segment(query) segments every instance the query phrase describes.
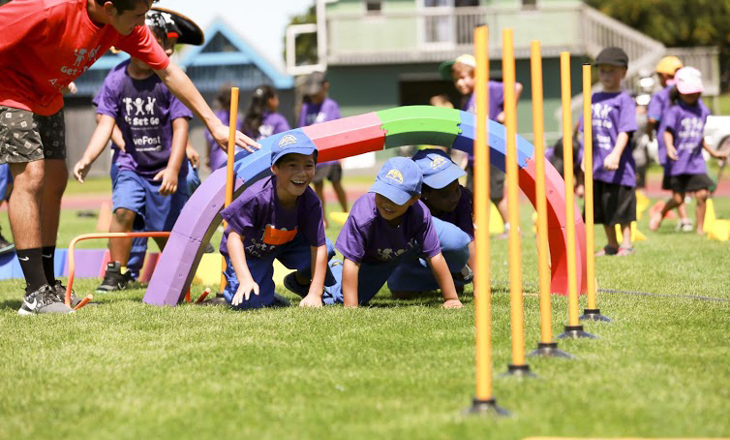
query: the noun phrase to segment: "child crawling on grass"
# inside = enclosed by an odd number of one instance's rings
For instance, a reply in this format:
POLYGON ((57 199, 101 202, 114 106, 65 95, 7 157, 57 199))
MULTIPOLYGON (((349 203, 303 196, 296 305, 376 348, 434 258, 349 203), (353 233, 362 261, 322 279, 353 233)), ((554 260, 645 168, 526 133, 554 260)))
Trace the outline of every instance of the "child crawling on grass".
POLYGON ((375 182, 368 193, 359 198, 353 206, 351 212, 336 241, 336 247, 344 256, 344 262, 335 261, 329 264, 336 282, 333 286, 326 287, 323 299, 325 304, 343 303, 347 308, 366 304, 375 296, 404 258, 413 254, 421 254, 429 264, 444 299, 443 308, 460 308, 462 305, 458 298, 449 268, 441 252, 438 237, 428 208, 419 200, 423 177, 418 165, 409 158, 396 157, 388 160, 379 171, 375 182))
MULTIPOLYGON (((289 306, 289 300, 275 293, 273 278, 273 263, 276 258, 286 267, 295 270, 309 281, 301 306, 321 307, 327 269, 328 249, 334 252, 331 243, 327 242, 324 232, 321 204, 315 193, 309 186, 314 175, 317 158, 317 148, 299 129, 274 136, 275 140, 271 148, 271 168, 272 176, 261 179, 245 189, 241 195, 222 212, 222 217, 229 223, 219 247, 227 262, 225 273, 227 284, 224 294, 228 303, 235 308, 251 309, 275 306, 289 306)), ((329 275, 329 284, 334 284, 334 279, 329 275)))

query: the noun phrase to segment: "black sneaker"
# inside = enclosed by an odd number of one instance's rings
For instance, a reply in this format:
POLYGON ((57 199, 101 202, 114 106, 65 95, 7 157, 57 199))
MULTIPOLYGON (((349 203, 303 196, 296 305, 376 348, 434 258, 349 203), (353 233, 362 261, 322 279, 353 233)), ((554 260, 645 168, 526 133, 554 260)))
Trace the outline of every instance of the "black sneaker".
MULTIPOLYGON (((65 297, 67 289, 60 280, 56 280, 53 287, 56 294, 62 302, 65 302, 65 297)), ((74 291, 72 289, 71 294, 71 307, 75 308, 82 300, 76 296, 74 291)), ((93 305, 98 305, 99 303, 91 301, 93 302, 87 302, 86 306, 93 305)))
POLYGON ((469 266, 465 265, 460 272, 452 273, 452 278, 456 281, 461 281, 465 283, 469 283, 473 281, 473 272, 469 266))
POLYGON ((309 289, 309 284, 301 284, 297 281, 296 276, 296 272, 292 272, 285 276, 283 281, 285 288, 303 298, 307 296, 309 289))
POLYGON ((15 251, 15 245, 4 238, 0 232, 0 256, 2 256, 11 253, 15 251))
POLYGON ((26 293, 21 307, 18 311, 18 315, 49 314, 68 314, 75 313, 73 309, 67 306, 61 301, 56 293, 54 288, 48 285, 45 285, 35 291, 26 293))
POLYGON ((96 291, 100 293, 104 293, 126 289, 127 284, 130 278, 121 273, 121 266, 119 262, 109 262, 107 266, 103 281, 96 291))

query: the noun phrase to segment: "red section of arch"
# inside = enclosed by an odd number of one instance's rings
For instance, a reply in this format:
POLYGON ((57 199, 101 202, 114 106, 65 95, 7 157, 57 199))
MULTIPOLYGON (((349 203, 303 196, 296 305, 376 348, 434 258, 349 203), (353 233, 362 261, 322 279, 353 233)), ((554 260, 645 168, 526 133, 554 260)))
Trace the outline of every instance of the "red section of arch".
MULTIPOLYGON (((567 233, 566 227, 565 196, 564 179, 555 169, 546 162, 546 189, 548 221, 548 235, 552 275, 551 292, 563 295, 568 295, 567 233)), ((585 293, 587 286, 586 272, 585 235, 585 228, 581 214, 576 206, 575 212, 576 256, 576 266, 577 286, 580 293, 585 293)), ((536 207, 536 177, 534 153, 532 157, 528 159, 525 167, 519 169, 519 185, 521 189, 536 207)))
POLYGON ((302 131, 314 142, 318 149, 318 161, 323 162, 350 157, 369 152, 383 150, 385 146, 385 131, 381 128, 382 123, 376 113, 367 113, 367 114, 330 121, 326 123, 303 127, 302 131))

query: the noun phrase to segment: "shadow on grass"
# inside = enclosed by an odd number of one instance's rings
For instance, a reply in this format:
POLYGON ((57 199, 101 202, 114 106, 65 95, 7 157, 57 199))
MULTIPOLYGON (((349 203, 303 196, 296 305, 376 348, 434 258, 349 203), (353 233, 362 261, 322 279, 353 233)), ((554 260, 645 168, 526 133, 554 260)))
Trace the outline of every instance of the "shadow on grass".
POLYGON ((0 310, 6 309, 16 311, 20 308, 22 304, 22 300, 8 300, 0 302, 0 310))

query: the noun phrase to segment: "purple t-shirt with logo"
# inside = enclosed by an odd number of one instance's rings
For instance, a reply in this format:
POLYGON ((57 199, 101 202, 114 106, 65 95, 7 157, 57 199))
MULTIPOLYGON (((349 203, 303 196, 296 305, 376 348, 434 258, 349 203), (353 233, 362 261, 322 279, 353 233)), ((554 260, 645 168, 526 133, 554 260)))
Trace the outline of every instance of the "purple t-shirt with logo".
POLYGON ((228 233, 232 230, 242 235, 246 258, 265 258, 280 246, 292 241, 300 231, 310 246, 318 247, 325 244, 325 236, 320 202, 313 190, 309 187, 297 200, 297 207, 293 210, 287 210, 279 204, 276 188, 276 177, 271 176, 257 181, 249 187, 220 214, 228 223, 228 227, 221 242, 220 249, 222 254, 228 255, 227 242, 228 233))
MULTIPOLYGON (((604 160, 614 149, 619 133, 626 132, 631 136, 638 128, 636 120, 636 108, 635 101, 625 92, 599 92, 592 95, 593 145, 593 166, 594 180, 625 186, 636 187, 635 164, 630 146, 630 139, 621 156, 618 169, 613 171, 606 170, 604 166, 604 160)), ((582 132, 582 117, 580 121, 582 132)))
POLYGON ((422 254, 430 258, 440 253, 440 245, 432 222, 432 218, 429 210, 420 200, 409 208, 402 217, 400 225, 396 227, 391 226, 380 215, 375 204, 375 193, 367 193, 359 198, 353 205, 349 216, 336 241, 336 248, 342 253, 345 258, 358 263, 363 262, 372 264, 387 263, 399 258, 408 251, 420 245, 422 254))
POLYGON ((245 134, 253 139, 258 141, 279 133, 290 130, 291 128, 287 120, 281 114, 274 112, 268 112, 268 111, 263 114, 262 122, 256 135, 247 131, 243 132, 245 134))
POLYGON ((461 196, 456 208, 450 212, 445 212, 434 217, 455 225, 468 234, 471 239, 474 239, 473 203, 473 194, 466 188, 460 185, 461 196))
POLYGON ((658 135, 663 137, 665 131, 671 132, 674 139, 674 145, 677 152, 678 160, 673 162, 670 158, 666 160, 665 169, 672 176, 684 174, 706 174, 706 164, 702 154, 704 135, 704 126, 711 111, 701 102, 691 106, 679 101, 674 105, 670 106, 665 113, 662 125, 663 129, 658 135))
MULTIPOLYGON (((308 102, 304 102, 302 105, 298 122, 299 128, 342 118, 341 117, 339 106, 336 101, 327 97, 321 104, 315 104, 308 102)), ((328 162, 318 163, 317 167, 328 165, 337 162, 335 161, 330 161, 328 162)))
MULTIPOLYGON (((674 85, 669 85, 653 95, 647 109, 647 117, 655 120, 659 122, 663 122, 663 116, 668 107, 671 105, 670 100, 670 93, 674 85)), ((661 136, 657 136, 658 157, 660 165, 664 165, 666 161, 666 147, 663 139, 661 136)), ((657 127, 657 133, 660 133, 660 127, 657 127)))
MULTIPOLYGON (((193 113, 173 95, 158 76, 154 74, 143 80, 137 80, 130 77, 126 68, 130 61, 127 60, 108 74, 99 93, 100 97, 97 108, 97 113, 113 117, 121 131, 125 142, 125 151, 119 151, 116 160, 119 169, 132 171, 145 178, 150 179, 168 166, 172 144, 172 122, 179 118, 192 119, 193 113)), ((180 177, 187 175, 187 159, 185 156, 180 171, 180 177)))
MULTIPOLYGON (((504 111, 504 84, 501 82, 491 80, 488 82, 489 90, 489 106, 488 110, 490 119, 496 122, 497 120, 497 116, 504 111)), ((476 114, 476 97, 475 93, 472 93, 467 100, 462 110, 467 112, 476 114)), ((474 157, 472 153, 468 154, 469 165, 473 167, 474 157)))

